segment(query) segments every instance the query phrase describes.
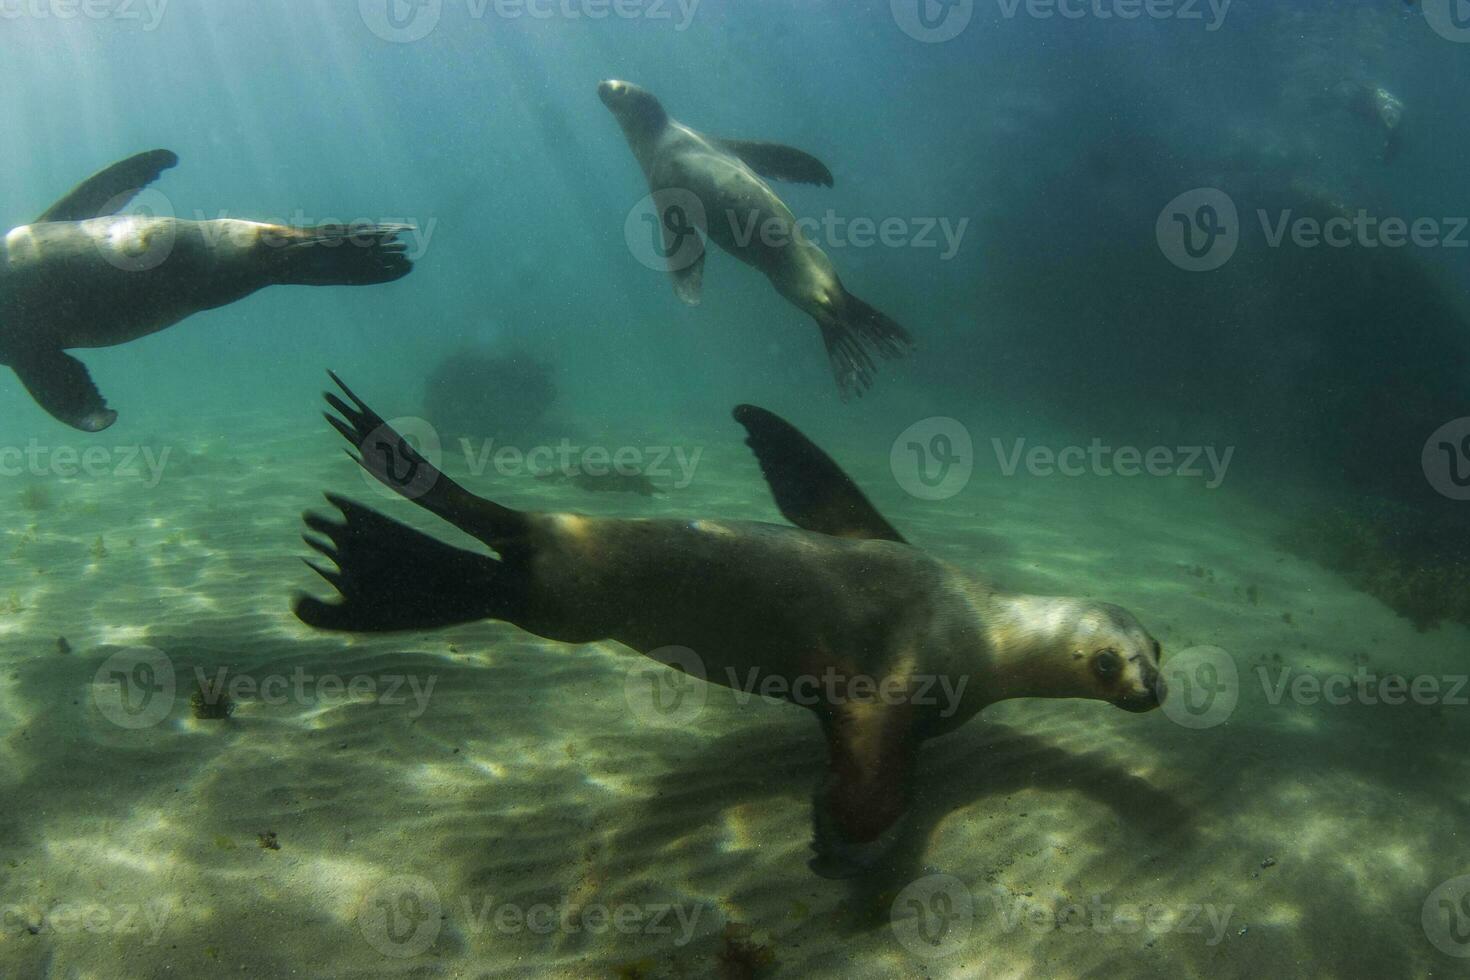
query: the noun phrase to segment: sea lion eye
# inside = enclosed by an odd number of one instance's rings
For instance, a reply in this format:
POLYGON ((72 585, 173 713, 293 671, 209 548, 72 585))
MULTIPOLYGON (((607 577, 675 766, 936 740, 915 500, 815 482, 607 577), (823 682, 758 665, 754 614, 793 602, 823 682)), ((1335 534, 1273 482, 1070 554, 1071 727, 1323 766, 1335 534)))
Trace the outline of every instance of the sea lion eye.
POLYGON ((1117 677, 1121 672, 1123 664, 1121 659, 1117 652, 1111 649, 1105 649, 1098 654, 1094 660, 1093 668, 1098 677, 1105 681, 1109 681, 1117 677))

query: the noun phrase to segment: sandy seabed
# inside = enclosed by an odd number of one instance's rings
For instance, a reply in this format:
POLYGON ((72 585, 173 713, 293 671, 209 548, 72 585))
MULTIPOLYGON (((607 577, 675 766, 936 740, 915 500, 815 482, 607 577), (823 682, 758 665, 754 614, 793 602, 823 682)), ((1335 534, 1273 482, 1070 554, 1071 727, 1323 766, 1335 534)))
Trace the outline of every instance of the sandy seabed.
MULTIPOLYGON (((333 488, 459 543, 454 533, 364 483, 325 426, 266 417, 198 420, 198 436, 173 438, 162 479, 15 477, 0 482, 0 980, 195 977, 702 977, 719 975, 722 954, 744 943, 775 977, 1320 977, 1461 975, 1469 954, 1470 874, 1470 691, 1454 689, 1470 643, 1459 627, 1421 633, 1333 575, 1278 550, 1274 521, 1228 492, 1177 479, 1009 478, 981 471, 959 496, 932 504, 904 495, 888 472, 887 445, 834 452, 912 541, 1018 591, 1103 597, 1131 608, 1174 654, 1215 646, 1236 670, 1232 709, 1204 728, 1085 701, 1010 701, 924 749, 919 800, 893 867, 862 882, 827 882, 807 870, 810 795, 825 761, 815 723, 800 709, 701 685, 703 706, 672 724, 637 708, 648 662, 613 644, 557 646, 495 622, 396 637, 315 634, 289 614, 292 593, 323 588, 301 561, 299 513, 333 488), (1355 692, 1333 703, 1310 692, 1322 680, 1394 675, 1443 681, 1433 703, 1391 705, 1355 692), (228 720, 195 719, 189 699, 199 677, 241 685, 228 720)), ((512 506, 621 514, 779 519, 734 425, 678 437, 707 448, 692 484, 652 499, 492 473, 467 484, 512 506)))

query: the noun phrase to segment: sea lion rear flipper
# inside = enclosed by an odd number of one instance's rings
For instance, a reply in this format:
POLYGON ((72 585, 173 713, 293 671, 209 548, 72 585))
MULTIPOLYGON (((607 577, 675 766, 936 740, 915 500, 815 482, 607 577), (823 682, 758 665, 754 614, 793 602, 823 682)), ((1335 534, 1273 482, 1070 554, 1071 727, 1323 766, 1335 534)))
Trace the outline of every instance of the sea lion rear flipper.
POLYGON ((753 405, 743 404, 734 409, 733 417, 748 430, 747 443, 755 453, 781 513, 796 526, 808 530, 840 537, 878 539, 904 542, 902 535, 880 515, 857 486, 828 455, 792 425, 773 413, 753 405))
POLYGON ((35 401, 52 416, 68 425, 86 432, 97 432, 107 428, 116 421, 117 413, 109 408, 82 362, 59 350, 30 352, 12 359, 11 366, 35 401))
POLYGON ((302 594, 293 602, 293 611, 302 622, 319 629, 356 632, 387 632, 436 628, 470 622, 489 617, 505 619, 515 614, 519 592, 514 573, 500 560, 453 547, 349 500, 328 493, 327 499, 342 515, 340 523, 308 512, 303 518, 312 535, 302 536, 306 543, 338 567, 336 572, 308 560, 307 564, 338 591, 342 601, 328 602, 302 594))
POLYGON ((835 180, 829 168, 813 155, 786 145, 761 141, 720 139, 715 141, 720 147, 740 159, 759 175, 771 179, 833 187, 835 180))
POLYGON ((88 178, 51 206, 35 223, 78 221, 114 214, 122 210, 140 190, 157 179, 163 171, 177 165, 179 157, 171 151, 159 149, 139 154, 114 164, 88 178))
POLYGON ((351 405, 329 392, 323 397, 342 417, 324 413, 326 420, 359 451, 348 455, 385 486, 501 552, 514 547, 525 533, 525 517, 520 513, 470 493, 440 471, 396 430, 356 396, 334 372, 328 374, 350 400, 351 405))
POLYGON ((814 872, 825 878, 852 878, 873 870, 898 844, 908 806, 917 746, 908 705, 848 701, 821 715, 829 751, 829 767, 814 799, 812 847, 816 855, 807 862, 814 872))

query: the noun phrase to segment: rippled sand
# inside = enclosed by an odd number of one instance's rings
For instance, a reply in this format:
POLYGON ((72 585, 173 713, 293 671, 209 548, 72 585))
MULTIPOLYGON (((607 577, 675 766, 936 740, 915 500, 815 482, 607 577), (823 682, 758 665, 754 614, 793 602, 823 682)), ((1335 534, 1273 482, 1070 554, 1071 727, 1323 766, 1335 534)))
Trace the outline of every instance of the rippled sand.
MULTIPOLYGON (((326 426, 262 417, 198 420, 197 431, 239 434, 175 439, 162 480, 14 478, 0 482, 0 800, 0 978, 712 976, 733 938, 768 951, 770 976, 1111 977, 1451 975, 1462 963, 1436 949, 1421 922, 1426 900, 1440 882, 1469 871, 1470 707, 1276 702, 1255 672, 1451 674, 1463 669, 1468 635, 1455 628, 1420 635, 1376 602, 1273 547, 1274 524, 1233 497, 1182 480, 1008 479, 982 471, 958 498, 931 504, 904 495, 887 471, 887 434, 836 453, 913 541, 1020 590, 1102 596, 1131 608, 1175 652, 1207 644, 1227 650, 1241 675, 1239 705, 1222 724, 1198 729, 1089 702, 1011 702, 924 749, 922 787, 909 838, 892 871, 861 883, 823 881, 806 870, 810 794, 824 761, 814 723, 800 710, 707 687, 703 710, 672 726, 637 709, 642 660, 613 645, 556 646, 493 622, 419 635, 349 638, 310 632, 288 613, 291 593, 321 586, 300 562, 299 512, 331 487, 454 540, 454 534, 365 485, 326 426), (196 678, 219 673, 268 686, 241 698, 228 721, 195 720, 189 702, 196 678), (115 672, 155 693, 122 702, 115 672)), ((659 498, 584 493, 567 485, 495 474, 467 483, 512 505, 612 513, 778 519, 735 425, 660 437, 706 448, 693 484, 659 498)))

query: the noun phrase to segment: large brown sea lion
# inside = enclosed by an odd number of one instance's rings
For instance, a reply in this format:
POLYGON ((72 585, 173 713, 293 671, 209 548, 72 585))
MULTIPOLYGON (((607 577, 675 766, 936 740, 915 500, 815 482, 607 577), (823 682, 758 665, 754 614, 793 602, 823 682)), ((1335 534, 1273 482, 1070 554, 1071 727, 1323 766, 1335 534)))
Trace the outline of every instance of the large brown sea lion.
POLYGON ((428 629, 490 618, 509 622, 537 635, 570 644, 614 640, 667 664, 693 650, 708 681, 734 687, 775 678, 789 701, 814 711, 828 742, 829 770, 816 796, 813 870, 833 878, 870 870, 896 841, 910 793, 915 755, 922 740, 950 731, 992 703, 1018 697, 1095 698, 1135 712, 1160 705, 1159 644, 1124 608, 1090 600, 1005 593, 905 542, 829 457, 785 421, 752 405, 736 409, 782 512, 796 527, 741 521, 594 518, 572 514, 515 511, 471 494, 436 469, 344 385, 347 402, 329 393, 330 422, 359 450, 359 461, 376 479, 486 544, 498 557, 454 548, 340 496, 327 495, 342 520, 307 514, 308 543, 337 567, 312 566, 341 594, 338 603, 300 596, 294 611, 307 624, 323 629, 370 632, 428 629))

